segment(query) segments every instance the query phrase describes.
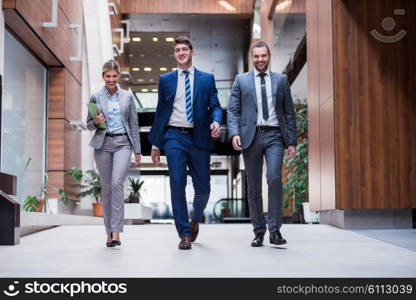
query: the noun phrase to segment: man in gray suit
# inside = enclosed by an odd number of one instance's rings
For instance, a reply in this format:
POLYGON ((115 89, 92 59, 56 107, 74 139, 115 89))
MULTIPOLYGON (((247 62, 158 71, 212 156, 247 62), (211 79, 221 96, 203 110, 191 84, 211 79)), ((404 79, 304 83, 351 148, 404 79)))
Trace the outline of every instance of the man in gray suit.
POLYGON ((262 182, 263 156, 265 157, 267 169, 266 175, 268 186, 268 205, 267 224, 270 234, 270 243, 277 245, 285 244, 286 240, 282 237, 280 230, 282 223, 282 187, 281 174, 284 151, 287 147, 289 160, 295 156, 297 140, 296 135, 296 121, 289 84, 286 76, 272 72, 268 68, 271 55, 268 45, 263 42, 258 42, 251 49, 252 58, 255 69, 247 73, 240 74, 236 76, 232 89, 227 112, 228 129, 234 149, 242 152, 248 180, 248 200, 251 219, 254 229, 255 237, 251 244, 255 248, 263 245, 264 235, 266 231, 266 221, 263 213, 262 182))

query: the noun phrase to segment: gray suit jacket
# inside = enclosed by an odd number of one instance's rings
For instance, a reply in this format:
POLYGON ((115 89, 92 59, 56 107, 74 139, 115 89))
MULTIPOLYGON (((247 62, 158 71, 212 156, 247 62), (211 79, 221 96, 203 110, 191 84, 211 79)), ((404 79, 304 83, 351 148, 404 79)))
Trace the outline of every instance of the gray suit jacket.
MULTIPOLYGON (((119 88, 119 97, 120 109, 122 118, 121 118, 126 130, 129 139, 135 153, 141 153, 140 139, 139 130, 138 117, 133 97, 128 91, 119 88)), ((88 112, 87 119, 87 128, 91 131, 95 131, 95 133, 91 140, 89 145, 95 149, 101 149, 102 145, 103 145, 107 128, 101 129, 94 125, 93 120, 88 112)), ((100 112, 102 112, 107 120, 108 116, 108 100, 105 86, 102 89, 92 95, 89 102, 97 104, 99 108, 100 112)))
MULTIPOLYGON (((229 136, 240 135, 243 150, 247 149, 250 145, 254 137, 257 123, 257 99, 255 86, 254 71, 237 75, 234 82, 227 110, 227 121, 229 136)), ((271 76, 272 94, 278 121, 282 134, 285 149, 290 145, 297 145, 296 128, 296 118, 293 106, 293 101, 291 96, 290 87, 286 75, 270 72, 271 76)))

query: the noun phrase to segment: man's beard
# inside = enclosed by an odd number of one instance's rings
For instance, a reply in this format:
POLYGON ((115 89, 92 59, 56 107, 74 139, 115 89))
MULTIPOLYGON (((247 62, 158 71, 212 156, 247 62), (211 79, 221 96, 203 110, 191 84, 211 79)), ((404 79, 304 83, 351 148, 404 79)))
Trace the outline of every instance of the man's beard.
POLYGON ((254 64, 255 68, 260 72, 262 72, 268 69, 269 62, 268 61, 265 65, 264 63, 264 68, 260 70, 257 65, 258 64, 254 64))

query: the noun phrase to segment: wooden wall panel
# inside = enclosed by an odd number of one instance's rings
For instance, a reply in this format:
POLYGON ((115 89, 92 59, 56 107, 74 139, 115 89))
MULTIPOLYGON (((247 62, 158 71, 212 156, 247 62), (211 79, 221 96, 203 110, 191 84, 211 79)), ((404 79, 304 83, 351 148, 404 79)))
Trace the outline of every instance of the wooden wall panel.
POLYGON ((60 118, 68 121, 77 120, 81 120, 81 86, 78 82, 67 70, 60 68, 49 68, 49 87, 48 110, 48 117, 52 119, 60 118))
POLYGON ((332 0, 312 0, 306 2, 307 30, 307 50, 308 72, 308 85, 309 149, 309 181, 310 205, 312 210, 335 209, 335 163, 334 154, 335 150, 334 137, 334 108, 333 85, 333 68, 332 55, 333 51, 332 42, 332 0))
POLYGON ((50 68, 48 71, 49 88, 48 91, 48 118, 56 119, 57 118, 65 118, 65 71, 61 68, 50 68))
POLYGON ((65 70, 65 108, 64 106, 65 114, 65 119, 68 121, 78 121, 82 119, 82 88, 79 82, 73 77, 71 73, 65 70))
MULTIPOLYGON (((27 48, 31 50, 34 56, 38 57, 40 61, 44 62, 47 66, 62 66, 61 62, 57 58, 49 48, 40 40, 36 34, 27 24, 20 16, 15 9, 3 9, 3 13, 5 18, 6 27, 15 34, 15 36, 25 44, 27 48)), ((4 2, 3 5, 4 8, 4 2)))
POLYGON ((168 13, 177 14, 235 14, 247 17, 251 17, 253 10, 253 6, 254 0, 228 0, 226 1, 236 9, 234 10, 227 10, 216 1, 198 0, 188 1, 190 0, 179 0, 175 1, 167 0, 139 1, 133 0, 120 0, 121 12, 130 14, 134 13, 139 14, 170 14, 168 13))
POLYGON ((335 181, 335 167, 334 134, 334 108, 333 97, 325 100, 323 106, 321 103, 320 110, 319 126, 320 130, 320 161, 321 203, 321 210, 325 210, 334 209, 336 206, 335 181))
POLYGON ((363 209, 404 208, 416 207, 415 186, 414 182, 416 165, 416 92, 411 88, 416 83, 415 68, 412 50, 416 44, 416 35, 414 21, 416 14, 416 3, 410 0, 386 1, 370 1, 334 0, 334 37, 336 121, 337 201, 337 208, 363 209), (402 29, 407 30, 407 35, 400 41, 393 43, 384 43, 373 38, 370 33, 373 28, 386 35, 392 35, 402 29), (396 29, 389 33, 380 26, 384 17, 393 17, 396 22, 396 29), (392 11, 397 8, 405 9, 405 15, 394 16, 392 11))
POLYGON ((318 6, 317 0, 308 0, 306 4, 307 50, 308 78, 308 124, 309 150, 309 195, 310 209, 316 211, 321 209, 321 174, 320 151, 320 116, 319 93, 319 71, 318 67, 319 63, 318 56, 319 52, 318 37, 318 6))
MULTIPOLYGON (((70 24, 80 24, 82 30, 83 19, 82 0, 70 1, 59 1, 58 10, 58 26, 49 28, 42 27, 42 23, 51 21, 51 0, 16 0, 15 5, 15 10, 25 21, 36 34, 38 39, 42 41, 58 59, 61 65, 65 66, 79 82, 81 82, 82 70, 82 66, 81 62, 70 61, 70 56, 77 56, 77 32, 70 28, 70 24)), ((30 49, 33 42, 29 41, 28 45, 30 49)), ((11 3, 7 3, 7 7, 11 7, 11 3)))
POLYGON ((64 166, 65 160, 64 162, 65 144, 65 123, 64 119, 48 119, 48 162, 47 167, 48 171, 62 171, 66 168, 64 166))
MULTIPOLYGON (((48 173, 49 183, 57 188, 63 188, 67 192, 69 200, 76 201, 80 201, 80 198, 76 195, 81 191, 77 186, 78 182, 73 179, 71 175, 65 172, 61 171, 49 171, 48 173)), ((58 194, 55 189, 49 187, 48 192, 50 198, 57 198, 58 194)))

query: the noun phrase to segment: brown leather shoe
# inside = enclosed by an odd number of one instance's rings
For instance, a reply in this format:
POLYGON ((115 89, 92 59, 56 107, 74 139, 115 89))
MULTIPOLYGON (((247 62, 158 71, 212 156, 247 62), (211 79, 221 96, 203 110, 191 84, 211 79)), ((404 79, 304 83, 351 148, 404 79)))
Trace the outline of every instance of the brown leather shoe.
POLYGON ((191 233, 191 242, 194 242, 197 238, 199 231, 199 223, 197 222, 191 221, 190 227, 191 233))
POLYGON ((182 250, 190 250, 192 248, 191 243, 191 237, 189 236, 184 236, 180 238, 182 239, 181 240, 178 246, 179 249, 182 250))

